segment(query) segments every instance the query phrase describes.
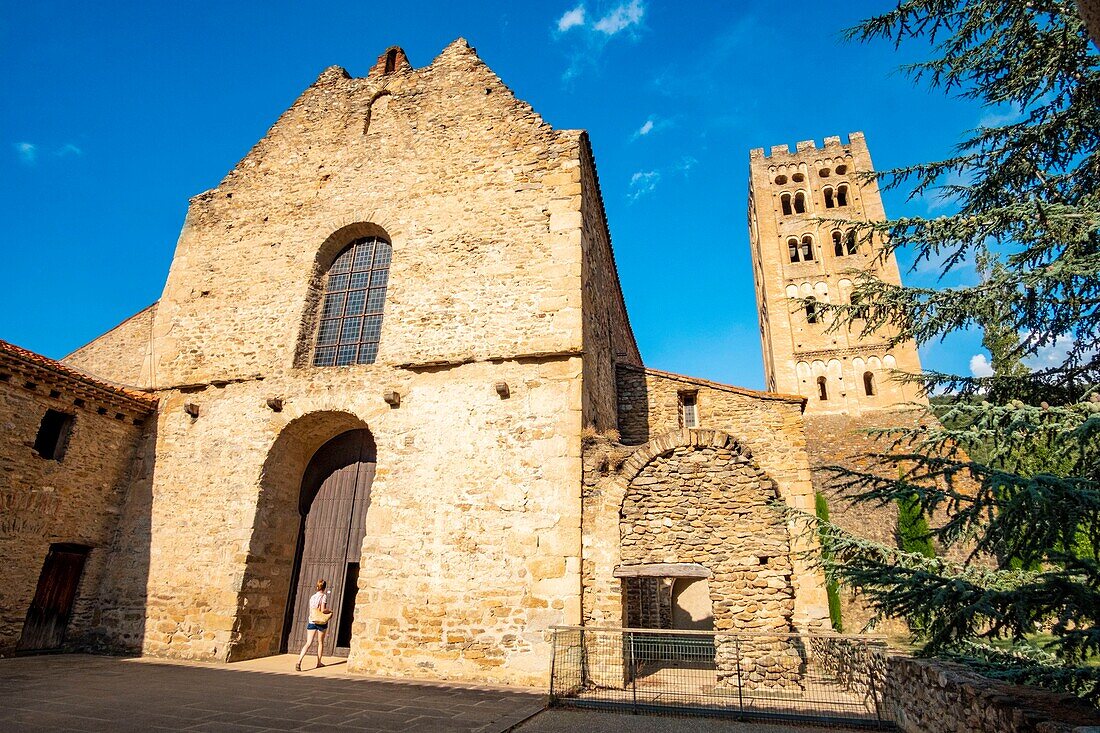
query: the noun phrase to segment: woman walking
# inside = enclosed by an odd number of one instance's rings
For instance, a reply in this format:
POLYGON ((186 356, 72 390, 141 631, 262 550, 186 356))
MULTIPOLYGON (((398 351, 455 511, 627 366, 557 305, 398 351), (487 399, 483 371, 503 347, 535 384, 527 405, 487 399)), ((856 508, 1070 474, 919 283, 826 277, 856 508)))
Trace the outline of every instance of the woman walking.
POLYGON ((303 646, 295 667, 296 671, 301 671, 301 664, 304 659, 311 644, 316 638, 317 644, 317 668, 324 667, 322 660, 323 646, 329 620, 332 614, 328 605, 327 582, 322 579, 316 582, 316 593, 310 597, 306 640, 303 646))

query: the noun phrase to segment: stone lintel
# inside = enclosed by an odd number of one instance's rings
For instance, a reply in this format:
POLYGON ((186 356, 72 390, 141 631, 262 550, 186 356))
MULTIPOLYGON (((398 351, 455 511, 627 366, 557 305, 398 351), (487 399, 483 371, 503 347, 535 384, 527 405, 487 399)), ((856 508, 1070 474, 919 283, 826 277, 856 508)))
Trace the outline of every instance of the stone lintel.
POLYGON ((712 578, 714 573, 702 565, 691 563, 655 563, 641 565, 617 566, 613 572, 613 576, 618 578, 633 577, 661 577, 684 578, 712 578))

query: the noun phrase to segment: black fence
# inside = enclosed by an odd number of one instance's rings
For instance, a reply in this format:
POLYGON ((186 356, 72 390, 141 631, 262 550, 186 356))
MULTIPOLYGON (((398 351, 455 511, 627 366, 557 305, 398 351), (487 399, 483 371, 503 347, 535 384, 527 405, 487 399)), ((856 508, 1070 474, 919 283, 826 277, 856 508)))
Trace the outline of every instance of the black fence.
POLYGON ((881 695, 885 668, 885 643, 879 638, 830 634, 771 634, 576 627, 554 627, 550 698, 552 705, 609 709, 639 713, 650 712, 730 717, 745 720, 884 730, 895 729, 883 711, 881 695))

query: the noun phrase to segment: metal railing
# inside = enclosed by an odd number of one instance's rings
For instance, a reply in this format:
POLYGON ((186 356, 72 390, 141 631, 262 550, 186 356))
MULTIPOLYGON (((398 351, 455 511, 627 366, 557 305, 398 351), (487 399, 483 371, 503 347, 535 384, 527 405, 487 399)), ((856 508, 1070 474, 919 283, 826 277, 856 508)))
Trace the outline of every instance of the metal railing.
POLYGON ((746 720, 891 730, 895 728, 883 709, 881 696, 886 666, 885 642, 880 638, 831 634, 746 633, 554 626, 550 697, 552 705, 609 709, 639 713, 650 712, 731 717, 746 720))

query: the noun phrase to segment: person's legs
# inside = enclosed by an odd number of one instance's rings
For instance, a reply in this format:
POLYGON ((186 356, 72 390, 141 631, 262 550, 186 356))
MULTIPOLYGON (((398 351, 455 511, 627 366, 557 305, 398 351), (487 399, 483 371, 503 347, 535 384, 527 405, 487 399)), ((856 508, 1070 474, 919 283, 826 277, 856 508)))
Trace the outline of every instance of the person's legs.
POLYGON ((323 650, 326 633, 326 630, 319 630, 317 633, 318 638, 317 647, 317 666, 320 667, 324 666, 322 659, 323 650))
POLYGON ((314 630, 308 630, 307 633, 306 640, 302 648, 295 668, 300 671, 300 666, 317 632, 314 630))

